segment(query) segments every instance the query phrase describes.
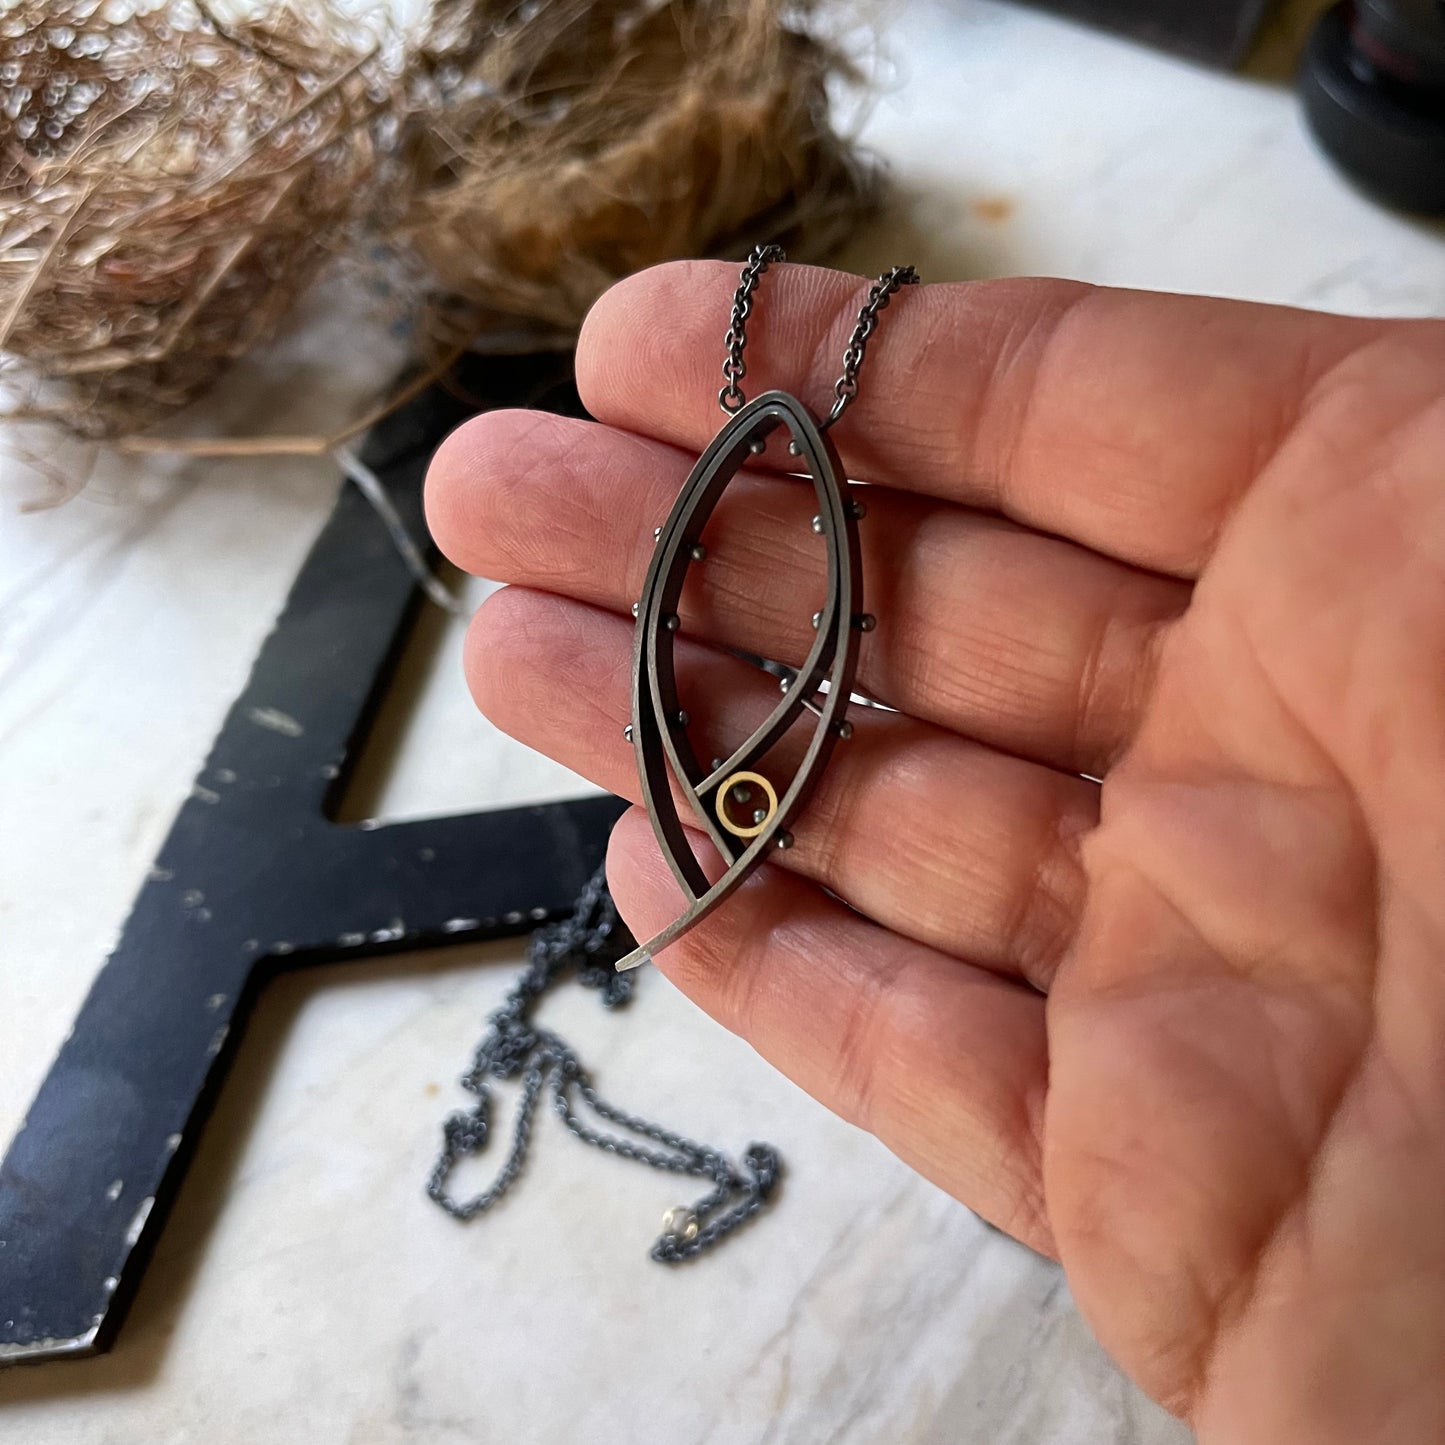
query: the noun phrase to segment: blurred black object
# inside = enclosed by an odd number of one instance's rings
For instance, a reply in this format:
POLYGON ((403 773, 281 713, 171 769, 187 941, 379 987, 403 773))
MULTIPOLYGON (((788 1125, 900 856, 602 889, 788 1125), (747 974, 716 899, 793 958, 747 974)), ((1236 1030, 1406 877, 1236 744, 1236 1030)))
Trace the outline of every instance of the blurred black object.
POLYGON ((1272 0, 1032 0, 1051 9, 1213 65, 1233 66, 1243 58, 1272 0))
POLYGON ((1364 189, 1392 206, 1429 215, 1445 215, 1445 0, 1356 0, 1335 6, 1317 23, 1300 68, 1299 88, 1311 126, 1324 149, 1364 189))

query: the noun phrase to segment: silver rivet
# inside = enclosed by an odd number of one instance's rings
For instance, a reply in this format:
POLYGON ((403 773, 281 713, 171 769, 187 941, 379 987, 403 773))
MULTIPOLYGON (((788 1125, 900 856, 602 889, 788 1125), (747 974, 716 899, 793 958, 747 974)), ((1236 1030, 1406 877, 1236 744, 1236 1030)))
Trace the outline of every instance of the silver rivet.
POLYGON ((854 726, 850 721, 844 720, 837 725, 836 731, 838 736, 844 740, 850 739, 854 733, 854 726))
POLYGON ((712 759, 711 770, 714 772, 720 771, 724 764, 724 760, 716 757, 712 759))
POLYGON ((778 833, 776 837, 776 847, 780 850, 786 851, 792 847, 794 843, 794 837, 790 832, 783 830, 778 833))
POLYGON ((749 445, 749 451, 754 455, 762 455, 766 449, 766 442, 761 439, 755 439, 749 445))
POLYGON ((751 787, 746 784, 736 784, 732 790, 732 800, 740 804, 745 803, 751 796, 751 787))
POLYGON ((631 613, 634 618, 638 618, 640 615, 640 602, 634 602, 631 607, 631 613))
POLYGON ((699 543, 692 545, 688 553, 693 561, 700 562, 705 560, 707 556, 706 548, 702 544, 699 543))
POLYGON ((781 692, 786 693, 790 687, 792 679, 786 676, 779 678, 779 688, 781 692))
POLYGON ((873 614, 865 613, 857 616, 854 620, 854 625, 859 631, 867 633, 873 631, 876 626, 876 618, 873 614))
POLYGON ((680 619, 677 614, 667 614, 663 620, 663 624, 666 630, 673 632, 677 631, 680 625, 680 619))
POLYGON ((752 820, 755 825, 760 825, 766 823, 769 815, 767 808, 760 808, 754 810, 752 814, 752 820))
POLYGON ((662 533, 662 527, 655 528, 653 535, 655 541, 660 540, 662 533))
POLYGON ((862 521, 867 515, 867 507, 862 501, 850 501, 848 505, 849 515, 856 521, 862 521))
POLYGON ((686 727, 690 721, 690 715, 684 710, 679 710, 676 715, 676 721, 679 726, 686 727))
POLYGON ((823 618, 823 613, 817 610, 812 616, 812 626, 815 631, 819 629, 823 618))
POLYGON ((811 529, 815 534, 820 535, 823 533, 823 521, 820 515, 814 515, 811 520, 811 529))
POLYGON ((629 724, 624 727, 623 732, 624 739, 629 742, 633 742, 634 732, 633 725, 629 724))
POLYGON ((801 456, 802 450, 800 444, 795 440, 791 440, 788 445, 788 453, 794 457, 801 456))

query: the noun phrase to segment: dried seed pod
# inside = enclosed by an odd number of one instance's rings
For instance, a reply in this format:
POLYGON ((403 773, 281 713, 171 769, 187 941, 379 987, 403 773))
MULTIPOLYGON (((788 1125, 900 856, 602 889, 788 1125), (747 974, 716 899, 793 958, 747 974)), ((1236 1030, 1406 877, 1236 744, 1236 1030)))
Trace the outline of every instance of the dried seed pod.
POLYGON ((15 0, 0 16, 0 338, 12 416, 51 421, 84 438, 129 440, 205 392, 237 358, 275 333, 333 256, 390 269, 391 310, 413 314, 418 350, 434 361, 474 342, 491 349, 569 340, 594 298, 618 277, 667 258, 738 252, 760 237, 787 237, 802 257, 820 257, 846 236, 876 193, 876 176, 831 126, 827 90, 849 67, 812 29, 811 7, 782 0, 561 0, 542 6, 510 0, 434 0, 413 32, 361 25, 342 0, 257 7, 265 19, 226 24, 201 0, 15 0))
POLYGON ((455 0, 442 8, 426 54, 433 106, 411 140, 413 191, 400 232, 445 300, 430 317, 430 331, 442 339, 523 321, 564 334, 574 332, 597 295, 624 275, 668 259, 743 252, 757 240, 784 238, 797 258, 820 258, 847 236, 878 193, 876 175, 831 125, 827 86, 850 72, 840 53, 806 30, 807 8, 772 0, 718 0, 660 6, 647 0, 561 0, 536 8, 485 0, 455 0))

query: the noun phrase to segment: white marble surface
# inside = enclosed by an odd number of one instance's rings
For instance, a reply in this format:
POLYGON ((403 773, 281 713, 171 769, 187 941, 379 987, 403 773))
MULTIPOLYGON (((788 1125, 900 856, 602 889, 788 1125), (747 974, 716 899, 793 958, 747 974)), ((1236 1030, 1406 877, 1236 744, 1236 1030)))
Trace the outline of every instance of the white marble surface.
MULTIPOLYGON (((0 1374, 0 1438, 36 1445, 466 1442, 986 1442, 990 1445, 1180 1445, 1188 1432, 1139 1397, 1094 1347, 1056 1271, 998 1236, 780 1078, 651 974, 629 1016, 604 1016, 591 996, 557 998, 547 1016, 576 1038, 608 1093, 717 1143, 776 1140, 791 1169, 777 1210, 702 1267, 666 1272, 645 1258, 663 1208, 678 1201, 670 1181, 592 1153, 544 1126, 531 1177, 497 1216, 463 1229, 432 1209, 420 1192, 441 1117, 460 1098, 453 1082, 520 953, 504 947, 352 965, 281 980, 265 997, 115 1354, 103 1359, 0 1374)), ((868 140, 894 164, 902 196, 896 214, 858 239, 849 260, 865 270, 908 256, 933 280, 1026 271, 1402 315, 1445 312, 1445 250, 1440 231, 1380 212, 1345 188, 1307 142, 1289 91, 1268 79, 1216 76, 1026 10, 957 0, 901 5, 887 32, 893 79, 868 121, 868 140)), ((57 511, 18 512, 33 482, 8 463, 0 521, 0 1137, 14 1132, 331 500, 336 476, 319 463, 102 468, 90 493, 57 511)), ((566 791, 566 776, 490 734, 470 710, 457 671, 457 628, 438 627, 400 756, 372 790, 384 815, 430 812, 566 791)), ((378 379, 385 361, 321 330, 233 388, 215 414, 234 428, 294 430, 378 379)))

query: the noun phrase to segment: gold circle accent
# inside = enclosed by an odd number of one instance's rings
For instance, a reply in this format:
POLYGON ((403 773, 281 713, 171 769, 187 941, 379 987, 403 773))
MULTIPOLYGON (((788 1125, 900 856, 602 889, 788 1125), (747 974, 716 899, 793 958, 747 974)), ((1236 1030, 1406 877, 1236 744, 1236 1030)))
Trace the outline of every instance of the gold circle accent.
POLYGON ((720 822, 727 831, 740 838, 757 838, 767 827, 778 809, 777 794, 769 780, 756 772, 746 771, 737 771, 722 782, 717 792, 716 811, 720 822), (767 799, 767 815, 762 822, 745 827, 734 822, 728 814, 726 805, 729 792, 738 784, 750 784, 760 786, 767 799))

